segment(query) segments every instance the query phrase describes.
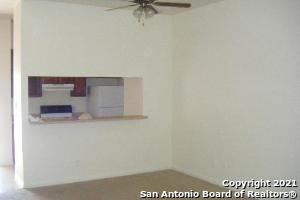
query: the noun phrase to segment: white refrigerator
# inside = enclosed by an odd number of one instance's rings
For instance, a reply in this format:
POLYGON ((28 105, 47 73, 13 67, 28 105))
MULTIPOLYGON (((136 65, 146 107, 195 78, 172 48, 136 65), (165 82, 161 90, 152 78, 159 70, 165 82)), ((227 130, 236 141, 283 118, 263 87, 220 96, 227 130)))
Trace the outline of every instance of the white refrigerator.
POLYGON ((87 104, 88 112, 94 117, 108 117, 119 116, 123 116, 124 112, 124 87, 122 86, 90 86, 88 89, 88 93, 87 104))

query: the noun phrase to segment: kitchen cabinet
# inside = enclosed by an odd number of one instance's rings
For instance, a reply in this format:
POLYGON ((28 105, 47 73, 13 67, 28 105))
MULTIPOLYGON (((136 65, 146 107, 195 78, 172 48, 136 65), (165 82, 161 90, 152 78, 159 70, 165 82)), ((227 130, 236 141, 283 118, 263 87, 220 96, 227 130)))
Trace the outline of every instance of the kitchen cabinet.
POLYGON ((74 85, 77 78, 69 77, 59 77, 58 80, 58 84, 73 84, 74 82, 74 85))
POLYGON ((74 89, 75 90, 71 91, 71 96, 74 97, 85 97, 86 95, 86 78, 79 77, 75 77, 77 78, 74 78, 74 89))
POLYGON ((58 78, 56 77, 40 77, 42 85, 43 84, 58 84, 58 78))
POLYGON ((41 80, 42 84, 73 84, 76 78, 70 77, 41 77, 41 80))
POLYGON ((86 96, 86 78, 82 77, 29 77, 28 80, 28 85, 29 97, 42 97, 42 84, 74 84, 74 90, 69 94, 73 97, 82 97, 86 96))
POLYGON ((39 77, 29 77, 28 80, 28 86, 29 90, 28 88, 29 97, 42 97, 42 90, 41 83, 42 85, 41 78, 39 77))

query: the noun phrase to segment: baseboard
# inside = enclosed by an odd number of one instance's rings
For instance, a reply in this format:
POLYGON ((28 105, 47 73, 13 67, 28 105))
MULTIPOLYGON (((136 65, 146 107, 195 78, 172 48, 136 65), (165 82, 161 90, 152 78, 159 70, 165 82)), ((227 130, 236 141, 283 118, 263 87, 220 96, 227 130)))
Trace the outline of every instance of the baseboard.
POLYGON ((99 180, 108 178, 112 178, 125 176, 142 174, 145 173, 149 173, 159 171, 168 170, 172 169, 169 167, 165 167, 167 168, 146 169, 142 170, 130 170, 117 173, 114 173, 103 175, 96 174, 83 177, 72 178, 61 180, 53 180, 43 181, 32 183, 26 183, 26 182, 23 184, 24 188, 28 189, 32 188, 43 187, 59 185, 75 183, 89 181, 99 180))
MULTIPOLYGON (((224 189, 227 190, 229 189, 236 192, 240 191, 242 189, 238 190, 237 190, 233 188, 227 188, 222 185, 223 178, 222 180, 218 180, 213 178, 202 175, 199 176, 198 174, 192 172, 188 172, 188 171, 183 169, 183 168, 177 166, 173 166, 172 170, 179 172, 192 177, 197 178, 206 182, 224 189)), ((253 199, 255 199, 254 197, 253 199)))
POLYGON ((200 175, 190 171, 188 171, 181 167, 177 166, 173 166, 173 170, 187 175, 190 176, 194 177, 207 182, 211 184, 215 185, 222 188, 226 188, 222 185, 222 181, 224 180, 219 180, 209 177, 208 177, 204 175, 200 175))
POLYGON ((19 189, 20 188, 24 188, 24 183, 23 179, 21 179, 15 172, 15 176, 13 177, 15 177, 15 181, 19 189))

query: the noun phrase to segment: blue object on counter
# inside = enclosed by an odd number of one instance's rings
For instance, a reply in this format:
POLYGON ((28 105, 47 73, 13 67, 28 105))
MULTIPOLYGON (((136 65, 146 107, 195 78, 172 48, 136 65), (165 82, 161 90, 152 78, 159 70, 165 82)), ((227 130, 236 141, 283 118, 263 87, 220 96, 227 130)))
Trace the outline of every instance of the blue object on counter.
POLYGON ((45 106, 40 106, 40 110, 41 114, 60 113, 71 113, 73 112, 72 107, 71 105, 43 105, 45 106))

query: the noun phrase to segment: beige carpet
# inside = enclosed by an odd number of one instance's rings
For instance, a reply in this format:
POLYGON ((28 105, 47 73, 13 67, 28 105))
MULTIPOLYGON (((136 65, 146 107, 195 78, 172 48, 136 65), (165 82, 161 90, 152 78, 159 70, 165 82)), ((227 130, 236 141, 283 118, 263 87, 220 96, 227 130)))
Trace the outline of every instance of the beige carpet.
POLYGON ((140 199, 140 191, 158 192, 163 191, 176 191, 187 192, 191 190, 198 191, 206 190, 211 191, 222 191, 222 189, 216 186, 192 177, 170 170, 164 171, 129 176, 114 178, 78 183, 55 186, 31 189, 23 190, 18 190, 0 195, 0 200, 133 200, 140 199))

